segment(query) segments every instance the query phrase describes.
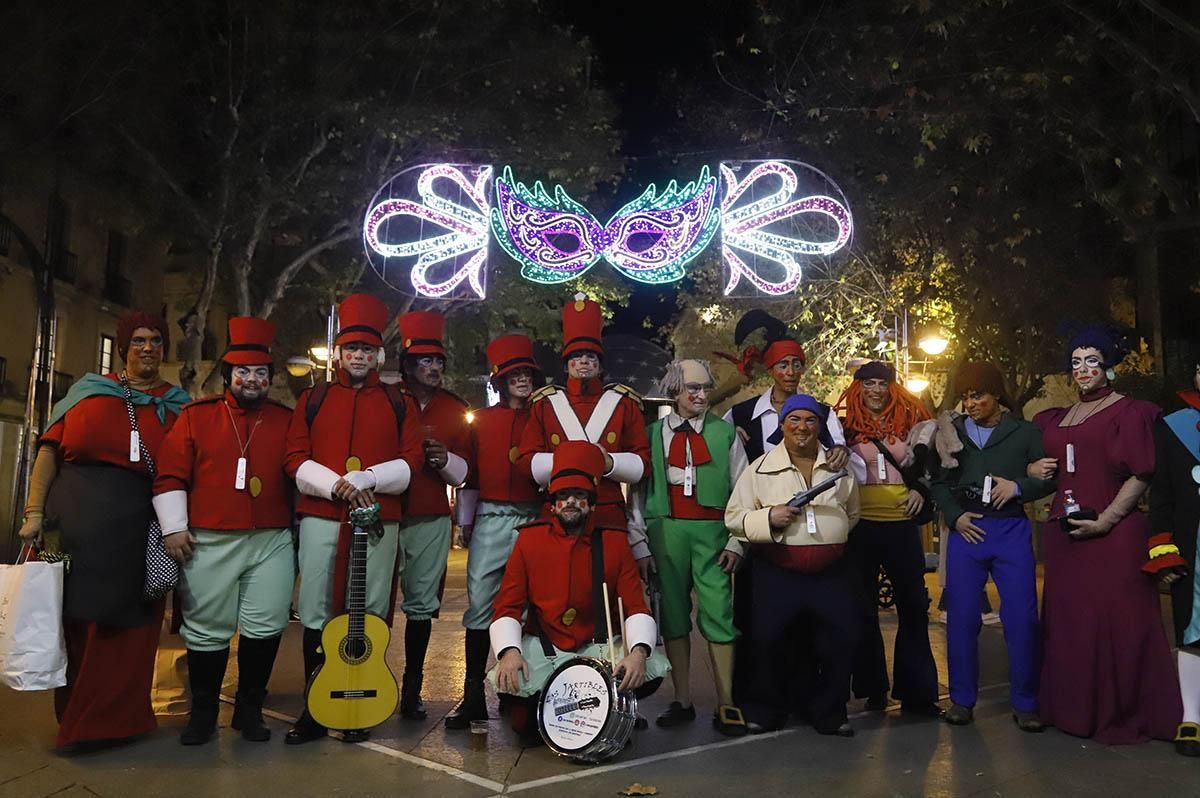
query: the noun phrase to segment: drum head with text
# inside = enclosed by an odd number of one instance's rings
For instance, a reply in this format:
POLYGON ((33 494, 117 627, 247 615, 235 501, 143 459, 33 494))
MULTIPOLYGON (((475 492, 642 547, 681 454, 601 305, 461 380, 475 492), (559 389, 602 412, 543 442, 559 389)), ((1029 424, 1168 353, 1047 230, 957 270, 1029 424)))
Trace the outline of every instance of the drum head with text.
POLYGON ((547 682, 543 691, 540 715, 541 732, 548 745, 563 752, 579 751, 595 741, 601 734, 607 721, 611 706, 610 682, 606 673, 586 660, 574 660, 561 666, 547 682))

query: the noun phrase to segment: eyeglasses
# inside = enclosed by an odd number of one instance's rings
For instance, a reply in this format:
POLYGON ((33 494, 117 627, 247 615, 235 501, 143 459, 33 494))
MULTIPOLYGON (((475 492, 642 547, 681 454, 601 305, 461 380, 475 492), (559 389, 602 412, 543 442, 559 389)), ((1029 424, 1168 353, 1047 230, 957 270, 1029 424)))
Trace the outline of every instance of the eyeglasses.
POLYGON ((695 383, 689 383, 684 385, 685 391, 690 395, 698 395, 702 393, 706 393, 713 390, 713 385, 710 383, 705 384, 695 383))
POLYGON ((150 338, 146 338, 141 336, 136 336, 131 338, 130 343, 131 347, 137 349, 142 349, 148 346, 152 349, 157 349, 163 347, 163 338, 160 336, 154 336, 150 338))

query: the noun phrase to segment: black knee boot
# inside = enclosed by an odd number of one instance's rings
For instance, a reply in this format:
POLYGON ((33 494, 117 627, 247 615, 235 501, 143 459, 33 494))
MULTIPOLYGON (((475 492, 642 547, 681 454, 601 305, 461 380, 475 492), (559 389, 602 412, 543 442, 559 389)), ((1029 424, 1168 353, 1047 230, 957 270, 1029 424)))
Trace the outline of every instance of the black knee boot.
MULTIPOLYGON (((327 729, 312 718, 306 707, 301 716, 285 737, 285 745, 299 745, 326 736, 327 729)), ((321 642, 321 630, 307 628, 303 629, 303 653, 307 694, 307 688, 317 667, 324 663, 324 655, 319 651, 321 642)))
POLYGON ((423 666, 432 628, 432 620, 415 621, 407 620, 405 628, 405 670, 403 675, 400 705, 400 714, 402 718, 413 720, 425 720, 427 714, 420 696, 423 679, 423 666))
POLYGON ((227 647, 219 651, 199 651, 188 649, 187 656, 191 697, 191 710, 188 722, 180 737, 180 743, 184 745, 200 745, 209 741, 216 732, 219 707, 219 694, 227 663, 229 651, 227 647))
POLYGON ((281 636, 263 639, 251 639, 243 635, 239 637, 238 656, 239 682, 231 728, 241 731, 244 740, 263 742, 270 740, 271 733, 262 716, 263 703, 267 693, 266 686, 272 670, 281 636))
POLYGON ((488 719, 488 715, 484 685, 484 675, 490 643, 489 630, 477 630, 467 629, 465 642, 466 674, 463 698, 445 718, 445 724, 448 729, 464 729, 469 727, 471 721, 488 719))

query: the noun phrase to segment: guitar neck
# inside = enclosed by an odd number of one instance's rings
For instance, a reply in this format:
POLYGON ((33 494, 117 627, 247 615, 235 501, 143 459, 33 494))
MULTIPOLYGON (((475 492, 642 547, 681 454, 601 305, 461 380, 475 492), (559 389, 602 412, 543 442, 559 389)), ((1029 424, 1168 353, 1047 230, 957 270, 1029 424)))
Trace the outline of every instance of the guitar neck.
POLYGON ((350 555, 348 586, 347 613, 349 617, 348 636, 352 639, 362 639, 365 635, 364 621, 366 605, 366 566, 368 543, 368 529, 352 524, 352 535, 350 555))

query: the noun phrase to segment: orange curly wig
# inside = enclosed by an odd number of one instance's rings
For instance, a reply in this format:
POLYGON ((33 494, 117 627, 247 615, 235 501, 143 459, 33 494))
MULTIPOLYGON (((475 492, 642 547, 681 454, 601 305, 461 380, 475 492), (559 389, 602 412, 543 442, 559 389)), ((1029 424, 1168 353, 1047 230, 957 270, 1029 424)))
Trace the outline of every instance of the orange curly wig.
POLYGON ((847 435, 847 442, 853 444, 868 441, 873 438, 884 440, 890 443, 907 438, 909 432, 917 423, 932 418, 925 406, 917 397, 897 383, 889 383, 888 388, 888 401, 877 419, 867 408, 864 399, 863 381, 855 379, 834 405, 843 419, 847 435))

